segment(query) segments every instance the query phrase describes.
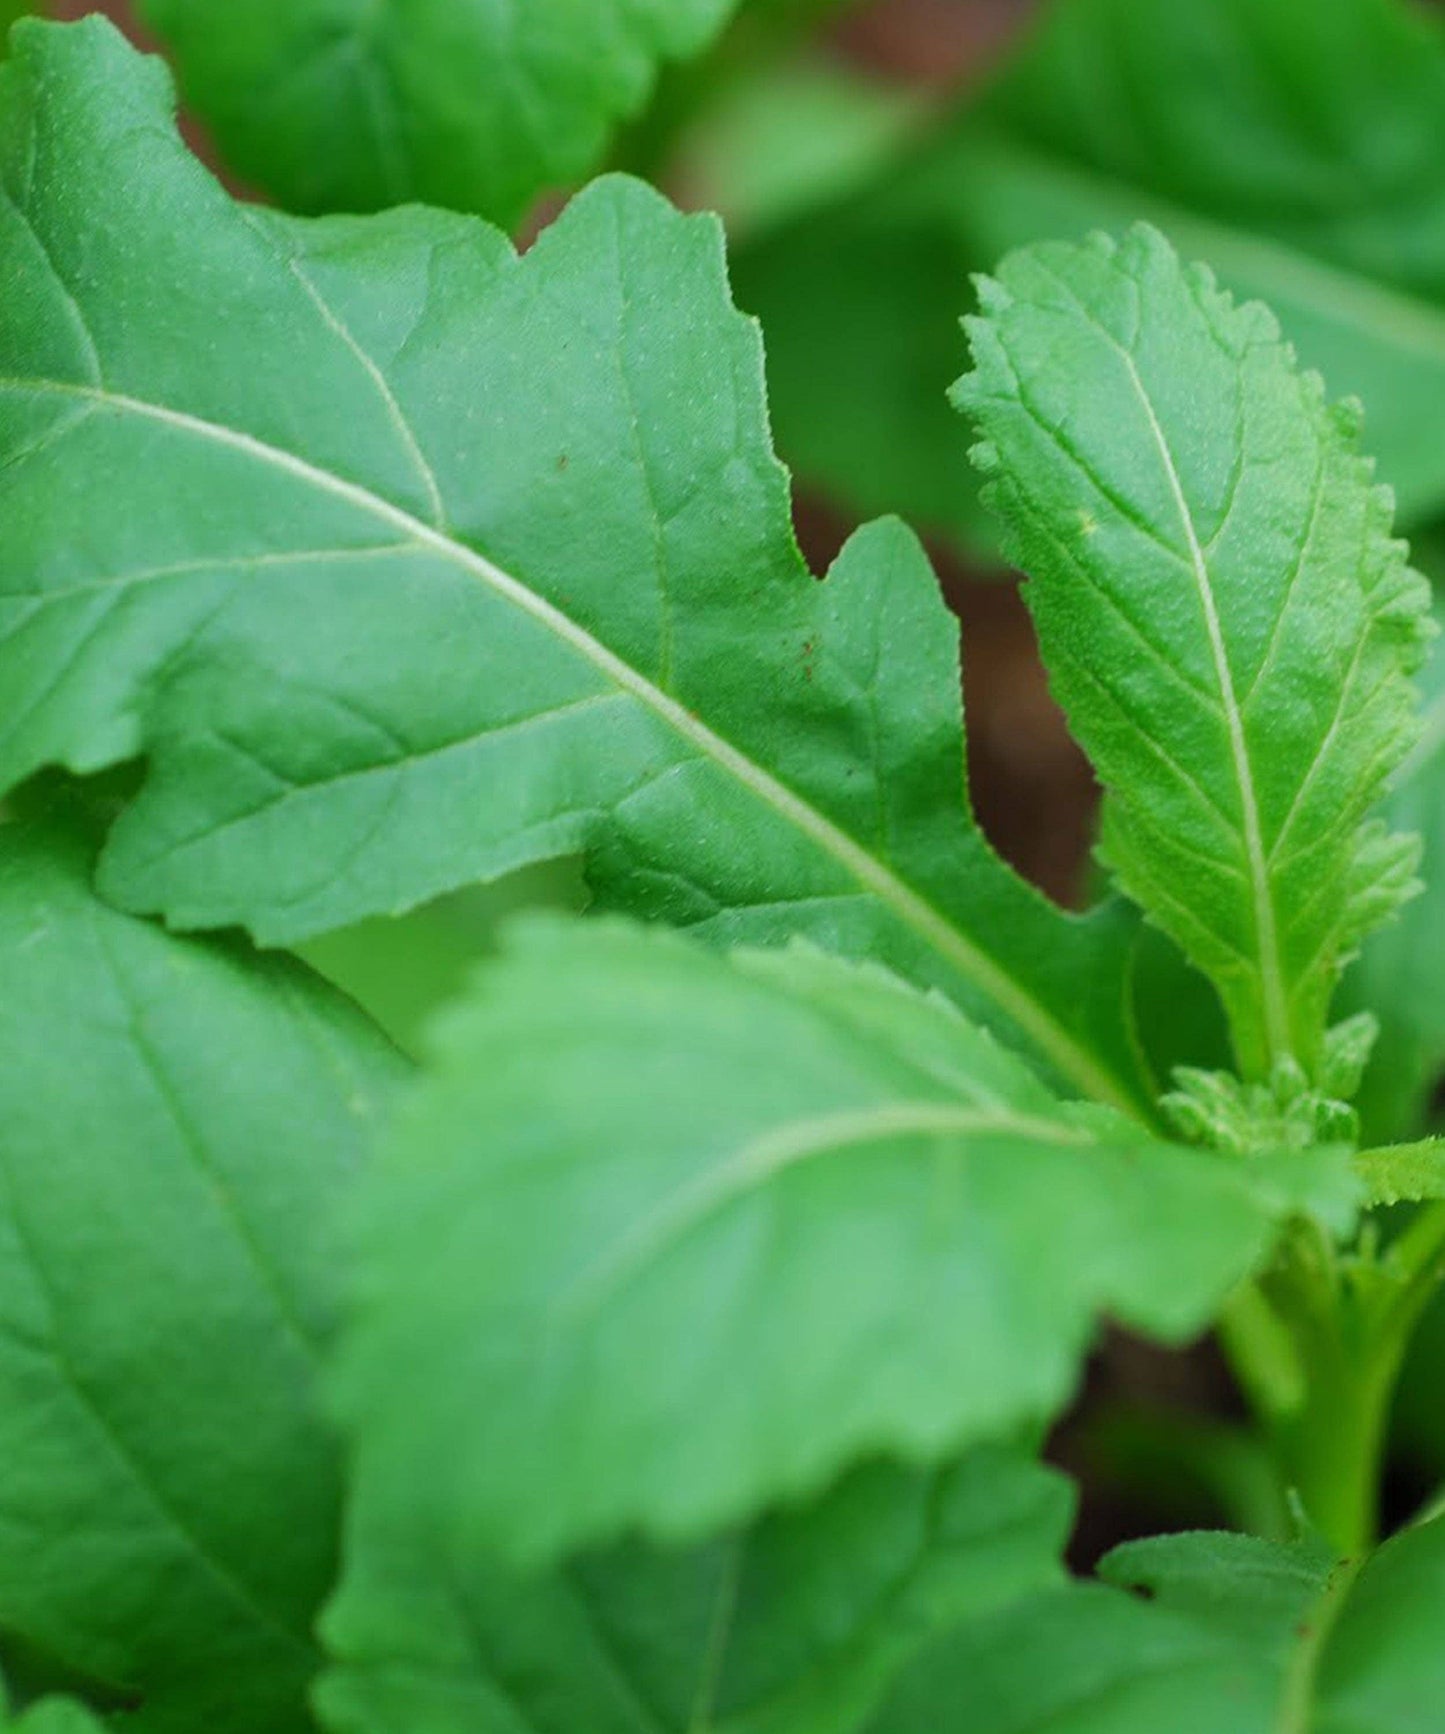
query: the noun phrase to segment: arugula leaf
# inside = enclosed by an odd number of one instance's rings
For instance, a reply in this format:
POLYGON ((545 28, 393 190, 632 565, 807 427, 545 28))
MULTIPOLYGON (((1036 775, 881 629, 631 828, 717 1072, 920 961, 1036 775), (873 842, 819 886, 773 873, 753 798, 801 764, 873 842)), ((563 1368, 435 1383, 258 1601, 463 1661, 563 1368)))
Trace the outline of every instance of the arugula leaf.
POLYGON ((970 491, 958 485, 965 443, 938 400, 934 380, 958 364, 954 325, 962 280, 1011 249, 1043 239, 1122 228, 1144 216, 1187 257, 1208 259, 1236 295, 1266 300, 1307 364, 1321 370, 1335 392, 1358 394, 1369 408, 1371 445, 1399 494, 1402 520, 1414 526, 1445 509, 1445 455, 1436 433, 1445 370, 1445 30, 1431 9, 1395 0, 1170 0, 1056 0, 988 91, 880 166, 869 185, 741 245, 734 264, 739 300, 764 320, 780 446, 803 476, 867 511, 894 510, 973 540, 989 532, 970 491))
POLYGON ((522 5, 498 7, 481 0, 428 0, 408 6, 339 7, 320 0, 140 0, 139 10, 173 52, 187 100, 207 120, 229 162, 291 209, 310 212, 371 210, 418 200, 479 212, 510 225, 542 190, 573 180, 595 165, 614 126, 643 107, 661 64, 705 49, 736 7, 737 0, 528 0, 522 5))
POLYGON ((1348 1211, 1355 1184, 1331 1161, 1241 1164, 1158 1142, 1109 1110, 1059 1105, 1019 1062, 939 998, 919 996, 893 977, 800 948, 720 958, 661 931, 535 919, 436 1030, 434 1063, 399 1131, 394 1159, 368 1177, 360 1209, 357 1312, 341 1353, 337 1389, 361 1469, 394 1500, 435 1501, 461 1539, 532 1563, 634 1526, 663 1541, 703 1536, 776 1500, 813 1493, 849 1461, 881 1451, 924 1462, 1058 1409, 1101 1309, 1168 1341, 1190 1337, 1273 1240, 1272 1224, 1318 1186, 1326 1209, 1348 1211))
POLYGON ((533 1734, 633 1734, 637 1728, 686 1734, 703 1727, 721 1734, 842 1734, 853 1729, 906 1658, 929 1634, 996 1610, 1057 1582, 1072 1500, 1061 1480, 1010 1452, 989 1448, 949 1471, 921 1475, 880 1465, 865 1466, 814 1504, 769 1516, 749 1529, 684 1552, 660 1552, 635 1544, 576 1559, 542 1581, 513 1579, 485 1555, 459 1545, 447 1523, 421 1528, 412 1505, 391 1505, 363 1480, 350 1518, 347 1575, 324 1621, 324 1634, 340 1662, 318 1685, 317 1708, 337 1734, 510 1734, 523 1725, 533 1734))
POLYGON ((730 305, 716 223, 681 217, 641 185, 612 179, 585 193, 523 259, 480 223, 420 210, 310 224, 256 212, 227 200, 172 133, 164 74, 98 22, 22 28, 0 83, 0 224, 15 289, 0 305, 0 503, 8 549, 0 611, 1 786, 50 761, 88 769, 148 751, 153 775, 110 839, 100 870, 109 897, 185 926, 245 923, 266 943, 292 941, 542 859, 586 849, 598 899, 731 940, 774 941, 796 931, 887 962, 997 1017, 1077 1089, 1129 1106, 1143 1095, 1122 1014, 1131 917, 1116 906, 1082 921, 1063 916, 1000 864, 966 808, 956 628, 915 539, 894 523, 861 532, 823 585, 812 580, 793 542, 786 480, 769 448, 757 332, 730 305))
POLYGON ((1158 1734, 1306 1734, 1434 1734, 1445 1689, 1445 1651, 1439 1643, 1439 1609, 1445 1590, 1445 1524, 1435 1522, 1405 1531, 1365 1561, 1334 1561, 1314 1542, 1286 1547, 1239 1535, 1188 1534, 1129 1544, 1108 1556, 1100 1570, 1112 1583, 1145 1592, 1148 1603, 1097 1585, 1073 1586, 934 1644, 910 1670, 867 1734, 1158 1734))
POLYGON ((1318 376, 1301 373, 1263 306, 1232 304, 1202 267, 1185 268, 1159 233, 1139 225, 1118 245, 1101 236, 1084 245, 1041 244, 1011 256, 979 289, 985 314, 967 322, 977 367, 954 392, 985 438, 974 454, 1014 558, 1031 575, 1026 592, 1055 689, 1108 790, 1101 851, 1125 888, 1220 989, 1244 1075, 1259 1078, 1284 1063, 1317 1072, 1334 983, 1359 942, 1409 895, 1419 843, 1364 820, 1416 731, 1412 684, 1429 628, 1427 587, 1389 535, 1392 500, 1359 453, 1357 415, 1325 404, 1318 376))
POLYGON ((184 941, 100 905, 89 888, 92 851, 73 821, 57 818, 0 825, 0 1122, 0 1627, 144 1708, 125 1722, 142 1734, 305 1730, 304 1687, 317 1662, 310 1623, 334 1573, 339 1492, 332 1438, 315 1402, 314 1376, 337 1281, 326 1223, 367 1148, 400 1063, 349 1007, 289 960, 256 957, 242 944, 184 941))

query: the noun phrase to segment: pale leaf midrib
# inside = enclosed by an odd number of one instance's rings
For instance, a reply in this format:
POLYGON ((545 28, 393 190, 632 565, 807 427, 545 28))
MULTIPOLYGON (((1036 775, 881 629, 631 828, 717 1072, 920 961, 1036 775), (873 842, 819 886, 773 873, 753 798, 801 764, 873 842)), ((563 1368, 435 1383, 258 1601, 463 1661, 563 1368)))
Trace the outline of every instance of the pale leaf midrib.
POLYGON ((555 1312, 572 1318, 591 1312, 649 1262, 728 1205, 800 1163, 896 1138, 978 1136, 1026 1137, 1054 1145, 1091 1146, 1096 1140, 1081 1128, 1009 1107, 990 1098, 986 1105, 939 1102, 907 1102, 811 1115, 770 1129, 684 1183, 638 1221, 578 1275, 555 1304, 555 1312))
POLYGON ((56 380, 0 376, 0 391, 78 398, 142 417, 242 453, 357 507, 470 573, 546 627, 826 853, 1001 1009, 1078 1089, 1137 1118, 1139 1108, 1126 1086, 1080 1045, 1020 983, 927 901, 823 814, 706 725, 563 612, 485 556, 364 487, 244 432, 162 405, 100 388, 56 380))
POLYGON ((1277 919, 1250 755, 1209 569, 1172 452, 1132 353, 1105 332, 1123 360, 1149 425, 1186 540, 1189 562, 1204 616, 1230 744, 1231 758, 1240 795, 1244 845, 1260 955, 1257 962, 1270 1060, 1286 1057, 1291 1049, 1288 1004, 1281 965, 1277 919))

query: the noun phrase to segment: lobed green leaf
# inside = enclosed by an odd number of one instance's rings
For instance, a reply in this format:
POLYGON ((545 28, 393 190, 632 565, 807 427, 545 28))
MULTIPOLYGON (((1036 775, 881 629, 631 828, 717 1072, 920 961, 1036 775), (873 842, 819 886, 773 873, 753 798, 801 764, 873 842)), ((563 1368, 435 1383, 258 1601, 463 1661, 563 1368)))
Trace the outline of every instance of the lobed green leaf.
POLYGON ((1130 918, 1117 907, 1072 920, 1022 884, 988 849, 966 805, 956 629, 916 540, 895 523, 863 530, 819 585, 795 548, 786 480, 769 444, 757 333, 730 305, 717 224, 683 217, 638 183, 594 185, 521 260, 496 230, 423 209, 305 224, 232 203, 175 137, 164 73, 94 22, 22 28, 0 83, 0 231, 15 291, 0 302, 0 787, 51 761, 86 770, 145 752, 153 774, 110 838, 99 872, 108 896, 183 926, 245 924, 265 943, 293 941, 545 858, 586 850, 597 899, 733 942, 807 934, 840 951, 875 956, 987 1013, 1081 1092, 1136 1106, 1144 1092, 1123 1016, 1130 918))
POLYGON ((1413 673, 1429 632, 1427 588, 1389 535, 1392 500, 1359 453, 1357 412, 1325 406, 1320 379, 1300 371, 1264 307, 1234 305, 1202 267, 1185 268, 1159 233, 1139 226, 1119 245, 1101 236, 1084 245, 1043 244, 1013 255, 979 288, 985 313, 967 322, 977 368, 956 387, 955 402, 975 418, 985 441, 975 452, 1012 555, 1031 577, 1026 590, 1054 687, 1108 790, 1101 851, 1125 888, 1220 989, 1244 1075, 1261 1078, 1280 1066, 1321 1067, 1327 1011, 1339 973, 1362 939, 1408 896, 1419 844, 1365 820, 1416 731, 1413 673))
POLYGON ((327 1223, 353 1181, 400 1066, 393 1052, 348 1006, 288 959, 258 957, 241 944, 182 940, 105 907, 89 889, 92 849, 75 822, 58 817, 0 824, 0 1121, 0 1632, 17 1636, 121 1703, 140 1703, 124 1724, 142 1734, 305 1731, 304 1690, 318 1660, 310 1625, 335 1571, 340 1489, 333 1439, 315 1398, 316 1363, 331 1328, 338 1275, 327 1223))
POLYGON ((435 1061, 403 1120, 392 1159, 368 1178, 359 1215, 357 1312, 341 1353, 337 1389, 360 1473, 386 1503, 436 1505, 460 1540, 533 1563, 635 1527, 668 1542, 704 1535, 778 1500, 813 1494, 850 1462, 880 1452, 923 1463, 1054 1412, 1067 1397, 1101 1309, 1165 1340, 1182 1341, 1205 1326, 1225 1293, 1272 1244, 1277 1220, 1314 1199, 1348 1215, 1355 1185, 1327 1155, 1242 1164, 1155 1141, 1117 1114, 1057 1103, 1019 1062, 940 998, 920 996, 893 977, 800 948, 721 959, 675 936, 614 924, 535 921, 437 1028, 435 1061))

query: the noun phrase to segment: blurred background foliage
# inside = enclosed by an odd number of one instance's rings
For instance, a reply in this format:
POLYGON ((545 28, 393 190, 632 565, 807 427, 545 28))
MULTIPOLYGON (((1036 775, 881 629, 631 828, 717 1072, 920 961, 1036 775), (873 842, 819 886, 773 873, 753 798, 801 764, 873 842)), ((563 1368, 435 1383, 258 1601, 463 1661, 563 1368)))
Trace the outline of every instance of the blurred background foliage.
MULTIPOLYGON (((51 0, 47 7, 0 0, 0 24, 29 9, 68 17, 99 9, 176 64, 191 142, 237 191, 299 209, 366 208, 419 196, 503 219, 524 246, 576 183, 601 166, 645 175, 684 205, 723 215, 738 302, 763 322, 778 447, 797 478, 797 533, 818 570, 862 518, 897 511, 924 533, 963 627, 971 789, 983 824, 1008 860, 1063 902, 1088 896, 1095 789, 1046 689, 1013 577, 1000 570, 967 460, 969 433, 944 396, 967 359, 959 318, 974 302, 970 278, 1018 243, 1149 219, 1241 296, 1262 296, 1332 393, 1364 401, 1367 437, 1425 572, 1445 575, 1445 13, 1419 0, 658 0, 647 53, 621 54, 618 72, 496 167, 496 137, 517 118, 487 86, 485 54, 461 0, 369 12, 368 37, 355 41, 355 10, 315 0, 51 0), (299 82, 288 65, 321 44, 299 82)), ((1236 1518, 1267 1531, 1283 1523, 1220 1366, 1207 1347, 1180 1361, 1116 1339, 1102 1350, 1084 1405, 1062 1430, 1055 1451, 1088 1486, 1081 1556, 1135 1528, 1236 1518)), ((1345 999, 1378 1012, 1384 1029, 1362 1102, 1369 1138, 1382 1142, 1439 1122, 1445 1061, 1445 659, 1426 675, 1422 739, 1391 794, 1396 820, 1423 835, 1425 890, 1350 975, 1345 999)), ((498 923, 520 907, 586 905, 579 867, 563 862, 314 942, 306 956, 371 1010, 405 1049, 418 1051, 427 1019, 492 947, 498 923)), ((1398 1509, 1445 1476, 1445 1303, 1424 1330, 1399 1400, 1398 1509)), ((1209 1064, 1224 1042, 1217 1007, 1166 942, 1148 935, 1138 965, 1140 1033, 1189 1031, 1189 1059, 1209 1064)), ((558 89, 590 76, 585 28, 558 89)), ((1184 1053, 1152 1052, 1161 1074, 1184 1053)))

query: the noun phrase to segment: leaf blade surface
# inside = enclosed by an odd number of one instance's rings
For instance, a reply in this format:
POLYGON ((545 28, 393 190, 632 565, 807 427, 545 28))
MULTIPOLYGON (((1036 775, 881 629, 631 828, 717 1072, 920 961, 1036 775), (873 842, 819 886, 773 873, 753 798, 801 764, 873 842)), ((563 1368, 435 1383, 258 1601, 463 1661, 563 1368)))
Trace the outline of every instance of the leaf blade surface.
POLYGON ((0 1206, 0 1441, 7 1468, 0 1494, 0 1624, 81 1674, 142 1703, 130 1721, 140 1729, 305 1727, 304 1689, 317 1661, 309 1624, 333 1571, 340 1476, 315 1388, 318 1355, 331 1327, 336 1281, 326 1219, 353 1182, 400 1064, 352 1010, 286 959, 259 960, 239 946, 175 939, 97 902, 88 882, 92 851, 69 820, 23 820, 0 825, 0 946, 5 953, 3 1202, 0 1206))
POLYGON ((1065 918, 997 862, 965 806, 956 634, 919 547, 897 524, 866 529, 819 586, 792 541, 787 484, 769 445, 756 331, 731 308, 716 230, 630 182, 599 183, 522 258, 479 222, 417 210, 313 224, 250 212, 226 199, 173 137, 163 76, 98 25, 23 29, 8 81, 4 221, 24 290, 0 319, 7 591, 0 603, 0 682, 8 712, 0 775, 7 785, 48 761, 89 769, 146 750, 154 774, 113 832, 100 869, 108 895, 184 926, 244 923, 266 942, 288 942, 543 859, 585 849, 599 900, 735 941, 808 934, 843 951, 873 953, 996 1012, 1081 1091, 1132 1105, 1145 1093, 1122 1021, 1130 919, 1118 908, 1065 918), (138 199, 128 165, 140 156, 147 192, 138 199), (78 495, 86 499, 87 535, 73 537, 78 495))
POLYGON ((539 0, 500 10, 476 0, 429 0, 413 6, 339 7, 322 0, 266 0, 241 8, 212 0, 142 0, 141 13, 172 49, 187 98, 211 126, 233 167, 258 182, 288 208, 307 212, 364 211, 418 200, 483 214, 510 226, 538 194, 591 170, 616 125, 638 111, 651 91, 661 64, 701 52, 731 14, 735 0, 539 0))
POLYGON ((930 1726, 946 1734, 1023 1734, 1026 1729, 1058 1734, 1137 1734, 1162 1726, 1188 1734, 1225 1726, 1249 1734, 1424 1734, 1437 1719, 1441 1677, 1437 1608, 1445 1553, 1445 1533, 1435 1521, 1400 1533, 1365 1561, 1332 1560, 1324 1548, 1306 1542, 1287 1547, 1240 1535, 1189 1534, 1128 1544, 1106 1557, 1101 1570, 1115 1589, 1084 1583, 1002 1615, 992 1626, 936 1643, 868 1732, 902 1734, 930 1726))
POLYGON ((636 1526, 668 1541, 705 1534, 774 1501, 813 1493, 845 1464, 879 1452, 926 1463, 1050 1413, 1065 1396, 1099 1308, 1174 1341, 1191 1333, 1273 1238, 1273 1221, 1302 1201, 1290 1187, 1338 1184, 1332 1161, 1241 1167, 1153 1141, 1106 1111, 1062 1108, 1014 1059, 939 999, 918 997, 892 977, 799 949, 719 959, 675 937, 601 922, 570 927, 526 926, 468 1004, 441 1024, 433 1072, 360 1210, 357 1313, 338 1371, 338 1402, 356 1441, 358 1469, 395 1501, 424 1486, 465 1539, 535 1561, 636 1526))
POLYGON ((954 328, 959 280, 1019 246, 1150 221, 1187 257, 1207 260, 1235 295, 1267 302, 1307 364, 1322 371, 1333 393, 1357 395, 1367 406, 1370 445, 1399 496, 1401 518, 1412 530, 1437 516, 1445 485, 1432 430, 1445 367, 1445 182, 1439 173, 1445 34, 1429 11, 1394 0, 1342 0, 1325 11, 1304 11, 1292 0, 1190 0, 1164 9, 1115 0, 1062 0, 1045 10, 992 83, 883 162, 866 186, 739 245, 735 271, 741 300, 762 318, 768 335, 780 445, 802 478, 864 511, 893 510, 973 544, 990 544, 994 531, 973 490, 957 482, 967 449, 930 382, 962 359, 954 328), (844 346, 852 370, 827 369, 826 357, 844 346))
POLYGON ((1266 309, 1234 306, 1202 268, 1186 269, 1158 232, 1139 226, 1118 244, 1101 237, 1081 247, 1045 244, 1012 256, 981 289, 985 313, 968 322, 977 367, 955 391, 985 437, 976 454, 1013 553, 1032 577, 1026 591, 1055 686, 1108 791, 1102 850, 1126 888, 1220 989, 1246 1075, 1262 1076, 1282 1060, 1316 1066, 1335 980, 1360 940, 1407 896, 1418 845, 1365 820, 1415 733, 1413 673, 1428 635, 1428 591, 1389 534, 1392 501, 1358 453, 1354 414, 1325 408, 1319 378, 1300 373, 1266 309))
POLYGON ((524 1722, 536 1734, 562 1734, 581 1725, 605 1734, 714 1728, 721 1734, 845 1734, 929 1631, 976 1618, 1055 1581, 1071 1501, 1055 1478, 1006 1450, 983 1450, 953 1470, 924 1475, 870 1464, 817 1500, 690 1549, 662 1551, 631 1543, 569 1561, 541 1580, 516 1580, 487 1554, 457 1546, 446 1525, 420 1526, 413 1512, 389 1507, 364 1480, 353 1496, 346 1577, 325 1618, 324 1631, 336 1661, 317 1698, 327 1724, 339 1734, 492 1734, 524 1722))

